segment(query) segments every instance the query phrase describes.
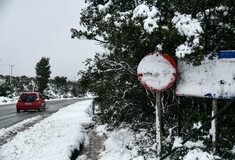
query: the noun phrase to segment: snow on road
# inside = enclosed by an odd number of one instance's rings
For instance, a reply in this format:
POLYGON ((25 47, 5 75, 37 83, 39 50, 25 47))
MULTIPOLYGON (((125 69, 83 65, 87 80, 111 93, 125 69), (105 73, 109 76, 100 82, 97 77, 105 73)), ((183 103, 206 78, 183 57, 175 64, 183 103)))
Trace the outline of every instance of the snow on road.
POLYGON ((47 160, 51 159, 62 160, 69 160, 71 156, 74 149, 79 149, 81 144, 85 142, 86 136, 83 126, 92 123, 92 118, 90 114, 91 113, 90 108, 91 108, 92 100, 87 100, 85 101, 78 102, 60 110, 49 117, 45 119, 26 130, 17 134, 14 138, 0 147, 0 160, 24 160, 28 159, 33 160, 47 160))

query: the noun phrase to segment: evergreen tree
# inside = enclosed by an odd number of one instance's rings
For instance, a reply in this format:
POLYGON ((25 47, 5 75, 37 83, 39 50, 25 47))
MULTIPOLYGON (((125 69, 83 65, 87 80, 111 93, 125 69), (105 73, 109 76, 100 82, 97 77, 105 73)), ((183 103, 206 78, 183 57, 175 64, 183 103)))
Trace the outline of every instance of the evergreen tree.
MULTIPOLYGON (((174 54, 180 45, 187 45, 190 49, 190 54, 180 57, 191 63, 198 65, 207 56, 206 51, 235 50, 235 35, 235 18, 234 0, 210 1, 212 0, 191 0, 187 1, 169 0, 140 0, 136 1, 112 0, 88 0, 89 6, 81 13, 81 24, 87 29, 81 30, 71 29, 72 33, 72 37, 83 38, 99 42, 106 50, 106 54, 98 54, 92 59, 86 61, 86 69, 79 72, 80 76, 79 85, 91 92, 95 94, 95 103, 99 105, 102 113, 103 120, 114 125, 118 125, 124 122, 133 124, 137 128, 143 125, 150 128, 154 119, 154 107, 155 101, 153 93, 144 89, 137 80, 137 75, 136 70, 139 63, 144 56, 151 52, 155 51, 156 45, 158 51, 167 53, 175 59, 178 57, 174 54), (189 36, 181 32, 173 20, 178 15, 189 18, 193 22, 200 24, 199 28, 196 33, 189 36), (152 14, 148 14, 150 10, 152 14)), ((210 116, 210 100, 205 100, 188 97, 181 97, 179 101, 174 94, 174 90, 170 89, 162 94, 163 105, 162 109, 164 126, 163 127, 163 132, 177 125, 177 135, 187 136, 181 132, 191 130, 193 122, 204 121, 210 116)), ((175 130, 171 133, 176 135, 175 130)), ((169 144, 170 149, 173 144, 169 144)), ((190 21, 185 23, 186 26, 190 21)))
MULTIPOLYGON (((87 59, 86 64, 88 69, 84 71, 80 71, 81 78, 78 85, 91 92, 95 94, 95 103, 100 106, 102 119, 105 122, 115 126, 123 122, 132 123, 134 128, 138 128, 143 122, 146 124, 151 121, 154 117, 153 112, 154 110, 153 103, 150 102, 154 99, 154 94, 145 90, 138 81, 134 68, 124 61, 120 61, 113 55, 108 55, 104 54, 102 55, 97 54, 94 59, 94 61, 87 59), (149 94, 142 94, 143 92, 149 94)), ((149 123, 149 128, 152 128, 152 123, 149 123)))
POLYGON ((235 12, 233 7, 235 2, 232 0, 214 1, 208 0, 205 1, 201 0, 180 1, 174 0, 167 0, 151 1, 153 0, 131 1, 125 2, 122 0, 105 1, 93 0, 87 0, 92 3, 83 11, 81 19, 81 24, 85 26, 87 30, 83 31, 77 31, 76 29, 72 29, 73 34, 72 37, 85 38, 98 41, 105 47, 115 53, 120 54, 129 54, 129 58, 133 56, 135 57, 140 56, 141 58, 148 53, 154 51, 156 45, 160 45, 159 51, 165 52, 175 57, 176 48, 182 44, 186 44, 192 49, 191 54, 185 55, 184 59, 195 64, 200 64, 206 55, 206 51, 215 51, 229 49, 234 49, 234 40, 235 42, 234 34, 235 22, 234 18, 235 12), (185 16, 189 15, 191 19, 199 22, 202 29, 202 31, 198 32, 198 36, 193 35, 188 37, 184 34, 180 34, 172 20, 177 13, 185 16), (152 11, 153 15, 142 14, 138 15, 138 10, 140 5, 145 5, 145 11, 152 11), (153 24, 145 22, 150 16, 155 23, 156 21, 157 27, 153 27, 153 24), (199 44, 193 47, 193 43, 199 39, 199 44), (152 27, 152 31, 145 30, 152 27))
POLYGON ((36 84, 38 88, 39 93, 40 91, 42 94, 47 87, 48 82, 50 77, 51 72, 50 69, 49 58, 45 57, 42 57, 40 61, 36 64, 35 71, 36 69, 36 84))
POLYGON ((63 77, 57 76, 53 79, 55 80, 55 86, 56 84, 57 88, 61 88, 61 89, 67 86, 67 77, 61 76, 63 77))
POLYGON ((67 77, 61 76, 63 77, 57 76, 54 78, 54 82, 55 84, 57 89, 62 93, 67 92, 68 88, 67 90, 67 77))

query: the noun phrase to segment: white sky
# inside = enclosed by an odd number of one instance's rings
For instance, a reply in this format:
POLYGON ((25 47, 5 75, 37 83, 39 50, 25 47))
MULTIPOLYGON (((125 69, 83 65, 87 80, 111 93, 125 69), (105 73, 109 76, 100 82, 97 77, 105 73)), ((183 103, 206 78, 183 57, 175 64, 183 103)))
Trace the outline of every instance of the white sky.
POLYGON ((86 66, 82 63, 87 59, 85 58, 93 57, 95 53, 103 50, 94 41, 71 39, 71 35, 70 28, 79 28, 79 18, 81 9, 86 7, 85 0, 53 0, 0 0, 0 74, 5 75, 11 75, 11 69, 10 65, 15 65, 12 69, 12 76, 20 76, 24 75, 29 76, 35 76, 35 67, 42 57, 46 56, 50 58, 51 72, 52 70, 51 78, 58 76, 65 76, 72 80, 77 79, 77 72, 86 66))

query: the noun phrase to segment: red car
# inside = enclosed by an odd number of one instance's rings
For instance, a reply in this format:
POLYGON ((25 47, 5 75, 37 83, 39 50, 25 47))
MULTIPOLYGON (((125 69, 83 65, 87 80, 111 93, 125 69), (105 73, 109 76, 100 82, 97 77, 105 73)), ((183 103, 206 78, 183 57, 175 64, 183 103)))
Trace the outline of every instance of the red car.
POLYGON ((20 112, 20 110, 38 110, 39 112, 41 111, 45 111, 46 109, 46 103, 44 99, 44 98, 41 93, 37 92, 22 92, 20 96, 16 105, 16 108, 17 112, 20 112))

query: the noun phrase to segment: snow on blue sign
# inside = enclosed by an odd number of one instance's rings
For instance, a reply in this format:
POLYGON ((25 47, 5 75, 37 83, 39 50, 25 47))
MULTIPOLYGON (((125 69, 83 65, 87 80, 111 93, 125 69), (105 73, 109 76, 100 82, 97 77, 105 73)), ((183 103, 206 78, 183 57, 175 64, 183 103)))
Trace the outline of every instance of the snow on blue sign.
POLYGON ((222 51, 218 52, 217 57, 212 60, 206 59, 202 62, 202 64, 198 66, 194 66, 191 64, 189 64, 182 60, 178 60, 178 70, 179 76, 177 82, 176 90, 176 94, 180 96, 189 96, 204 97, 222 99, 229 99, 235 97, 235 50, 230 50, 226 51, 222 51))

